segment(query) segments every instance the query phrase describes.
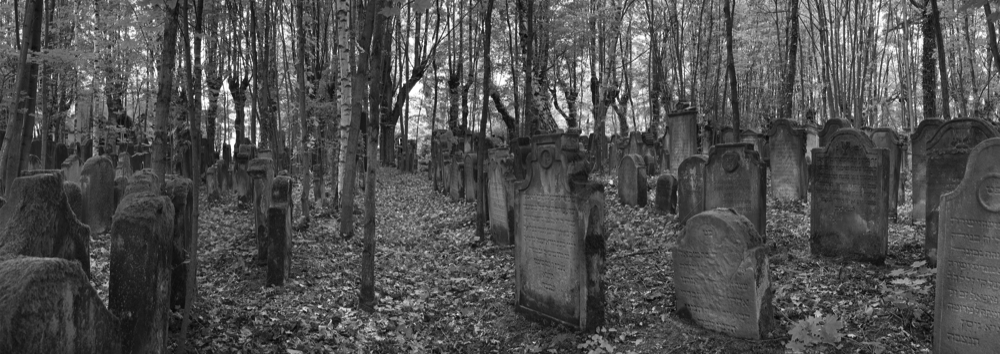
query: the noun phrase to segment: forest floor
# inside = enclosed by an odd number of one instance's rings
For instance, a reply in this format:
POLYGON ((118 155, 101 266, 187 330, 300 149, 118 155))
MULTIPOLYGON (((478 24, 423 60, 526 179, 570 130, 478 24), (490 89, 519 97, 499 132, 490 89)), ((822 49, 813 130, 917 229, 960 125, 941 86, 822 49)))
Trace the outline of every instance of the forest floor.
MULTIPOLYGON (((607 186, 606 323, 594 333, 581 333, 560 325, 532 322, 514 312, 513 248, 480 243, 475 234, 474 203, 453 203, 433 190, 426 174, 405 174, 389 167, 378 172, 376 277, 378 304, 374 313, 361 311, 357 301, 362 237, 344 241, 337 236, 339 225, 331 213, 316 214, 309 230, 294 233, 292 280, 283 287, 264 287, 264 268, 255 264, 251 213, 237 207, 232 197, 208 204, 202 195, 200 247, 199 298, 189 340, 199 353, 799 353, 929 353, 932 339, 934 271, 922 262, 923 228, 909 224, 909 202, 899 208, 901 219, 890 224, 889 255, 883 266, 812 257, 808 245, 809 209, 805 202, 779 204, 769 199, 767 230, 777 327, 763 340, 735 339, 702 329, 674 313, 671 250, 680 231, 672 216, 619 204, 614 186, 607 186)), ((108 234, 94 236, 93 267, 99 294, 106 299, 108 276, 108 234)), ((171 348, 179 337, 180 315, 175 313, 171 320, 171 348)), ((356 215, 358 235, 362 235, 360 208, 356 215)))

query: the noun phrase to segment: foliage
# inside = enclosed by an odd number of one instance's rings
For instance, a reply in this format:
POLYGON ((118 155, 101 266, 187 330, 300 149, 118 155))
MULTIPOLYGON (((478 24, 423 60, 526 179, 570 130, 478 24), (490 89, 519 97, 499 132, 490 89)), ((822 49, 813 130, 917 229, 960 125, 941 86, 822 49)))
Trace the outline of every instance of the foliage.
POLYGON ((797 322, 789 332, 791 339, 786 347, 797 352, 802 352, 808 347, 823 344, 836 344, 842 339, 843 335, 840 330, 844 328, 844 323, 838 317, 833 315, 822 317, 818 310, 815 316, 797 322))

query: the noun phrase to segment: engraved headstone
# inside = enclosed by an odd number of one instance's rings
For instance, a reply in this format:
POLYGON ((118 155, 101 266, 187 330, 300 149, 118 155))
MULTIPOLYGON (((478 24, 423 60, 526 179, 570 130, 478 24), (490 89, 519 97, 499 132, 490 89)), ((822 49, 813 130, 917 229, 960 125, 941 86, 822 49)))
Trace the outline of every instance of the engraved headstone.
POLYGON ((673 176, 668 174, 664 174, 657 177, 655 183, 654 204, 656 209, 662 212, 670 214, 676 213, 677 187, 677 179, 673 176))
POLYGON ((642 158, 638 155, 634 154, 630 154, 623 157, 618 168, 618 192, 621 203, 627 205, 643 207, 647 204, 648 192, 647 177, 642 158))
POLYGON ((927 159, 926 230, 924 247, 928 259, 932 264, 936 262, 938 218, 940 196, 955 189, 959 184, 964 176, 967 160, 971 151, 978 143, 999 135, 990 123, 975 119, 954 119, 943 124, 929 141, 926 149, 927 159))
POLYGON ((806 140, 805 131, 794 128, 791 121, 784 119, 779 119, 774 121, 768 134, 770 136, 768 145, 770 158, 771 180, 771 191, 776 198, 781 201, 788 201, 806 199, 808 194, 805 154, 806 140))
POLYGON ((706 210, 718 208, 731 208, 751 221, 759 234, 765 235, 766 215, 766 170, 751 144, 739 143, 717 145, 712 147, 705 169, 705 206, 706 210))
POLYGON ((267 265, 267 278, 266 284, 270 286, 282 286, 290 278, 292 242, 291 198, 292 188, 291 179, 287 176, 279 176, 274 179, 270 196, 272 203, 267 215, 269 235, 267 265))
POLYGON ((938 266, 933 327, 934 331, 934 352, 940 354, 951 353, 974 354, 997 353, 1000 348, 1000 338, 995 330, 1000 327, 1000 314, 997 310, 1000 279, 1000 240, 997 236, 1000 232, 1000 138, 992 138, 977 145, 969 155, 964 177, 956 189, 941 196, 938 249, 938 266))
POLYGON ((605 245, 604 223, 605 207, 602 185, 586 181, 586 159, 582 158, 578 140, 579 129, 571 129, 567 134, 537 135, 531 138, 532 148, 528 166, 530 170, 525 179, 518 181, 517 226, 515 246, 515 309, 531 317, 539 317, 559 322, 583 330, 593 330, 604 322, 604 284, 603 280, 605 245))
POLYGON ((813 150, 813 162, 810 168, 811 212, 810 250, 814 254, 881 263, 886 256, 888 236, 888 216, 889 152, 874 145, 865 133, 855 129, 847 128, 834 132, 827 146, 813 150))
POLYGON ((678 171, 681 163, 689 157, 698 153, 698 148, 697 139, 698 135, 697 116, 697 111, 693 109, 684 110, 675 112, 668 115, 669 131, 670 136, 669 155, 671 174, 678 175, 678 171))
POLYGON ((678 223, 683 224, 691 217, 705 210, 705 167, 707 163, 707 156, 703 155, 693 155, 680 164, 678 173, 677 202, 677 219, 678 223))
POLYGON ((769 276, 769 264, 765 246, 765 238, 757 232, 749 220, 730 209, 714 209, 697 214, 688 220, 676 247, 673 251, 673 278, 676 294, 675 305, 680 316, 691 319, 704 328, 738 338, 759 339, 772 329, 774 309, 772 304, 773 292, 769 276))
POLYGON ((927 170, 927 143, 933 136, 944 122, 942 119, 924 119, 917 127, 914 133, 910 136, 911 144, 911 155, 912 212, 911 217, 913 221, 925 222, 926 217, 927 170))
POLYGON ((491 234, 494 242, 500 245, 510 245, 513 241, 512 227, 514 214, 508 201, 512 200, 513 188, 511 178, 512 176, 508 166, 510 158, 508 149, 491 149, 488 170, 489 175, 487 180, 488 188, 489 217, 491 234))
POLYGON ((901 142, 897 133, 889 128, 877 128, 869 134, 876 147, 882 148, 887 150, 889 154, 888 166, 889 170, 889 185, 887 186, 888 198, 888 205, 889 217, 893 218, 897 218, 897 213, 900 189, 901 164, 903 157, 903 152, 900 146, 901 142))
POLYGON ((819 146, 824 148, 828 144, 831 138, 833 133, 840 129, 849 128, 853 127, 850 121, 840 118, 829 119, 823 126, 822 129, 819 133, 819 146))

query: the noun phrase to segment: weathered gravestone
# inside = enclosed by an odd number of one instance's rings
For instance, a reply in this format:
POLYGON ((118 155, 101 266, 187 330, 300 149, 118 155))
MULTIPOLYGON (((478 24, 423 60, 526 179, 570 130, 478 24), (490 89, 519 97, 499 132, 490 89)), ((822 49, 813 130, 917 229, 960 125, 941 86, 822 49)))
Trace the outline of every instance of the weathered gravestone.
POLYGON ((566 134, 539 135, 532 137, 532 150, 529 157, 529 172, 524 180, 518 181, 517 226, 515 246, 515 307, 520 313, 552 320, 583 330, 592 330, 603 324, 605 311, 603 274, 605 249, 604 218, 605 212, 603 186, 586 180, 586 160, 581 154, 578 139, 580 130, 572 129, 566 134))
POLYGON ((266 280, 267 286, 282 286, 289 279, 291 266, 292 236, 291 204, 292 182, 288 176, 279 176, 273 180, 271 192, 271 205, 268 211, 268 229, 269 235, 266 280))
POLYGON ((848 128, 834 132, 827 146, 813 150, 813 161, 810 167, 811 206, 810 219, 810 250, 814 254, 882 263, 886 255, 888 236, 889 160, 888 151, 875 146, 864 132, 848 128))
POLYGON ((89 253, 90 231, 75 215, 68 202, 63 187, 63 181, 55 174, 41 174, 32 176, 15 178, 7 194, 7 201, 0 209, 0 255, 20 255, 34 257, 55 257, 79 262, 84 272, 90 275, 90 258, 89 253))
POLYGON ((248 171, 253 183, 252 204, 251 210, 255 217, 255 231, 257 243, 257 260, 258 264, 266 264, 267 250, 267 239, 268 235, 267 226, 267 211, 270 206, 270 186, 275 174, 273 162, 270 158, 263 157, 251 160, 249 164, 248 171))
POLYGON ((926 218, 927 169, 927 144, 943 123, 944 125, 944 120, 940 119, 924 119, 917 127, 915 131, 911 136, 911 151, 912 155, 911 160, 912 188, 912 212, 911 217, 914 222, 924 222, 926 218))
POLYGON ((903 157, 903 152, 901 148, 901 142, 897 133, 889 128, 877 128, 869 134, 875 146, 887 150, 889 155, 888 163, 889 183, 886 188, 888 193, 888 205, 889 217, 895 219, 897 216, 900 188, 901 165, 903 157))
POLYGON ((1000 302, 998 295, 1000 280, 1000 138, 992 138, 977 145, 970 153, 963 178, 957 188, 941 197, 939 217, 938 266, 933 327, 934 331, 934 352, 940 354, 959 353, 963 354, 994 353, 1000 352, 1000 337, 996 334, 1000 325, 1000 313, 997 309, 1000 302))
POLYGON ((641 144, 639 147, 640 154, 644 160, 644 164, 647 176, 654 176, 659 174, 660 166, 658 165, 659 157, 662 153, 655 132, 648 131, 641 134, 641 144))
POLYGON ((955 189, 959 184, 964 176, 967 160, 972 149, 981 142, 998 135, 996 130, 989 123, 975 119, 954 119, 943 124, 929 141, 927 147, 927 166, 926 223, 925 248, 928 259, 932 264, 936 263, 938 220, 938 208, 940 196, 955 189))
POLYGON ((0 305, 0 349, 0 353, 37 354, 62 353, 91 354, 116 354, 121 352, 121 340, 118 321, 105 306, 86 275, 78 264, 64 259, 0 256, 0 305))
POLYGON ((248 173, 248 167, 252 154, 252 148, 248 145, 241 145, 235 158, 234 175, 234 189, 238 199, 242 203, 246 204, 251 202, 253 189, 252 182, 248 173))
POLYGON ((216 163, 208 168, 205 172, 206 176, 206 187, 209 201, 217 201, 220 197, 220 188, 218 182, 218 177, 219 163, 216 163))
POLYGON ((114 176, 114 170, 111 160, 104 156, 94 156, 86 161, 81 171, 80 184, 83 191, 85 204, 87 209, 85 223, 89 225, 93 234, 99 234, 105 232, 109 227, 111 223, 115 205, 115 199, 114 189, 115 185, 114 176))
POLYGON ((476 201, 478 192, 479 172, 476 166, 478 154, 474 153, 469 153, 464 155, 464 167, 465 165, 464 174, 464 199, 467 201, 472 202, 476 201))
POLYGON ((134 173, 129 179, 123 198, 133 193, 146 192, 150 192, 158 195, 161 191, 161 184, 158 176, 150 169, 144 169, 134 173))
POLYGON ((114 193, 114 203, 113 207, 115 211, 116 210, 121 201, 125 194, 127 188, 128 178, 124 176, 120 176, 115 178, 114 193))
POLYGON ((223 145, 223 163, 221 169, 221 173, 223 182, 219 185, 225 190, 230 192, 233 188, 233 181, 232 168, 233 164, 232 149, 228 143, 223 145))
POLYGON ((67 159, 63 161, 61 166, 67 181, 80 182, 82 174, 83 162, 78 155, 74 154, 75 155, 70 155, 67 159))
POLYGON ((449 196, 452 202, 457 202, 463 199, 465 188, 465 170, 467 167, 464 162, 464 152, 456 152, 451 155, 452 160, 450 178, 449 176, 450 184, 448 191, 449 191, 449 196))
POLYGON ((622 158, 621 162, 618 167, 618 192, 621 203, 626 205, 643 207, 647 204, 648 196, 648 192, 647 177, 643 162, 643 158, 635 154, 628 154, 622 158))
POLYGON ((806 140, 806 163, 811 165, 812 157, 812 153, 813 149, 820 147, 818 133, 817 128, 812 122, 808 122, 803 128, 805 132, 806 140))
POLYGON ((668 119, 670 138, 669 152, 670 170, 672 175, 678 175, 680 164, 689 157, 698 153, 698 139, 697 110, 691 108, 674 112, 668 115, 668 119))
POLYGON ((85 217, 84 218, 85 209, 82 194, 82 190, 77 182, 65 181, 63 183, 63 189, 70 207, 78 221, 82 223, 85 217))
POLYGON ((44 169, 44 166, 39 156, 32 154, 29 155, 24 168, 26 170, 37 170, 44 169))
POLYGON ((677 202, 677 219, 678 223, 683 224, 691 217, 705 210, 705 167, 707 163, 707 157, 704 155, 693 155, 680 164, 678 173, 677 202))
POLYGON ((832 137, 832 134, 838 130, 846 128, 852 128, 853 126, 850 121, 840 118, 829 119, 823 126, 822 129, 819 133, 819 147, 826 147, 832 137))
POLYGON ((717 208, 731 208, 751 221, 759 234, 766 235, 766 171, 752 145, 743 143, 717 145, 712 147, 705 169, 705 210, 711 210, 717 208))
POLYGON ((716 145, 723 144, 727 144, 736 143, 738 137, 736 132, 733 127, 723 127, 720 132, 718 136, 720 140, 716 145))
POLYGON ((514 214, 509 201, 513 200, 513 194, 512 175, 509 168, 510 160, 510 155, 507 149, 491 149, 488 170, 489 175, 487 179, 490 229, 493 240, 498 245, 510 245, 513 241, 512 226, 514 222, 514 214))
POLYGON ((768 134, 770 136, 768 146, 770 158, 771 180, 771 190, 776 199, 783 201, 802 200, 808 197, 806 153, 806 138, 804 130, 794 129, 791 121, 784 119, 779 119, 774 121, 768 134))
POLYGON ((753 145, 755 151, 759 153, 763 161, 764 151, 763 147, 764 145, 764 140, 763 136, 759 133, 751 129, 741 130, 740 137, 740 142, 744 143, 748 143, 753 145))
POLYGON ((150 192, 132 194, 125 198, 114 219, 111 229, 111 243, 109 289, 109 309, 120 318, 124 341, 122 345, 124 353, 165 353, 167 349, 171 262, 171 236, 173 232, 174 210, 169 198, 150 192))
POLYGON ((445 151, 442 151, 441 156, 442 166, 440 183, 439 183, 438 187, 439 192, 446 196, 450 194, 452 169, 453 159, 451 158, 451 154, 445 151))
POLYGON ((171 285, 170 304, 171 308, 183 307, 186 295, 188 271, 188 266, 190 262, 190 252, 193 240, 192 235, 193 209, 194 197, 192 180, 175 175, 169 174, 164 177, 165 181, 162 189, 163 195, 169 197, 174 210, 173 231, 171 238, 171 285))
POLYGON ((769 264, 765 246, 765 238, 757 232, 749 220, 730 209, 714 209, 697 214, 688 220, 676 247, 673 251, 673 278, 676 295, 675 305, 680 316, 691 319, 700 326, 735 337, 753 339, 759 339, 772 329, 774 311, 772 303, 773 293, 769 276, 769 264))
POLYGON ((119 154, 118 157, 118 163, 115 172, 115 177, 123 177, 127 178, 134 173, 132 165, 130 156, 126 154, 119 154))
POLYGON ((673 176, 668 174, 664 174, 657 177, 655 182, 654 203, 655 208, 660 211, 665 213, 672 214, 676 213, 677 187, 677 179, 673 176))

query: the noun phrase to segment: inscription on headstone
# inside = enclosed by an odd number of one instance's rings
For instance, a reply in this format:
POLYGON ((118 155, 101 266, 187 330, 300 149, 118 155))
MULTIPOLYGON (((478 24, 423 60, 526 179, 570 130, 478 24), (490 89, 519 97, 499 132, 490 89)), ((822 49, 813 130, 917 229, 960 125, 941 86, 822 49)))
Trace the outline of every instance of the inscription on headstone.
POLYGON ((805 131, 794 128, 790 120, 783 119, 773 121, 769 134, 769 141, 771 177, 771 191, 778 200, 785 201, 807 199, 807 181, 805 157, 805 131))
POLYGON ((744 143, 727 144, 717 145, 711 149, 705 172, 705 208, 709 210, 717 208, 730 208, 749 219, 754 225, 758 233, 765 234, 766 216, 766 171, 752 145, 744 143))

